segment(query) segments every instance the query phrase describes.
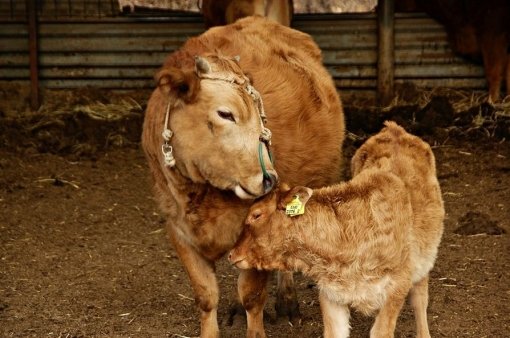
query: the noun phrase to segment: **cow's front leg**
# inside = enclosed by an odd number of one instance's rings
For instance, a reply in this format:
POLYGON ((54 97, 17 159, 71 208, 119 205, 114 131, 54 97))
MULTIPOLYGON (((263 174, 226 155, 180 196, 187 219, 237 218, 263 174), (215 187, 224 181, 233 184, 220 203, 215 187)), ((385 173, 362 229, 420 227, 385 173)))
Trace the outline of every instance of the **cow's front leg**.
POLYGON ((219 337, 219 329, 217 319, 217 312, 219 296, 219 290, 214 269, 214 263, 205 258, 184 240, 180 240, 176 234, 170 229, 169 231, 170 239, 190 279, 194 294, 195 300, 201 312, 201 338, 215 338, 219 337))
POLYGON ((301 315, 299 310, 299 306, 295 289, 293 277, 293 272, 287 271, 278 271, 277 276, 277 293, 275 307, 277 315, 281 317, 288 316, 289 320, 294 324, 297 324, 301 319, 301 315))
POLYGON ((252 338, 261 338, 266 337, 263 322, 263 312, 267 297, 267 283, 269 272, 263 271, 253 270, 241 270, 238 281, 238 291, 241 302, 246 311, 247 317, 247 337, 252 338))

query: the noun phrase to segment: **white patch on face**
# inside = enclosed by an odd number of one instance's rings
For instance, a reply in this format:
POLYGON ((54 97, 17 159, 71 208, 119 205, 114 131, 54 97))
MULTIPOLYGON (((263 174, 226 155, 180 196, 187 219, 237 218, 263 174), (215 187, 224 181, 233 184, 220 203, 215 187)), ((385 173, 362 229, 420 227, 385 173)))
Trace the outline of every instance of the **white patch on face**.
POLYGON ((252 195, 247 192, 246 192, 239 184, 234 187, 234 191, 237 196, 242 199, 253 199, 257 197, 252 195))
POLYGON ((240 269, 249 269, 251 268, 247 261, 243 259, 244 260, 237 261, 235 264, 236 267, 240 269))

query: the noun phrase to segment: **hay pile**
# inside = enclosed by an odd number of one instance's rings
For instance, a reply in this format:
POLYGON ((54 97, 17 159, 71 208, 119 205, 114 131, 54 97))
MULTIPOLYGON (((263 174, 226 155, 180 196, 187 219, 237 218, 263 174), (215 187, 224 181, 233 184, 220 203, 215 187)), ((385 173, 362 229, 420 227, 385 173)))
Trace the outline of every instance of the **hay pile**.
POLYGON ((16 115, 9 113, 9 117, 4 118, 0 125, 4 145, 8 148, 17 150, 32 149, 38 152, 46 152, 78 156, 93 156, 97 153, 115 147, 138 146, 141 130, 145 99, 131 93, 122 94, 86 88, 72 91, 48 91, 44 93, 44 103, 37 112, 23 112, 16 115))
POLYGON ((395 120, 411 132, 429 139, 433 143, 443 143, 452 138, 469 140, 488 139, 499 142, 510 140, 510 96, 499 102, 491 105, 487 101, 487 93, 443 88, 425 89, 406 84, 397 87, 397 95, 390 105, 383 107, 377 106, 371 102, 358 97, 349 98, 345 103, 347 126, 350 132, 348 136, 354 141, 361 142, 370 134, 377 132, 381 127, 384 120, 395 120))
MULTIPOLYGON (((144 110, 151 91, 126 92, 122 93, 90 88, 71 90, 49 90, 42 93, 44 103, 37 112, 29 112, 27 91, 16 87, 5 90, 0 85, 0 144, 9 149, 19 151, 49 152, 78 157, 92 157, 111 148, 139 146, 144 110)), ((398 88, 396 97, 390 105, 385 107, 377 106, 374 100, 354 96, 350 97, 342 95, 345 109, 348 140, 354 145, 360 144, 370 135, 379 131, 385 120, 393 120, 405 127, 409 131, 424 138, 432 144, 443 144, 452 139, 467 140, 489 140, 499 142, 510 140, 510 97, 496 104, 487 104, 487 93, 436 88, 429 90, 418 88, 411 85, 403 85, 398 88)))

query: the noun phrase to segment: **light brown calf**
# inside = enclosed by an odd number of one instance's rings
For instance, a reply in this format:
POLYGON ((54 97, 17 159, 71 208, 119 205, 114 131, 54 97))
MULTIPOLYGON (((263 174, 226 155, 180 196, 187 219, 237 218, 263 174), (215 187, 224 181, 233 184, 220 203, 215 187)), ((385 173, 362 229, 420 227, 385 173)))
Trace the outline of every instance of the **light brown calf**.
POLYGON ((413 211, 413 230, 411 234, 411 262, 413 262, 413 271, 412 280, 414 284, 410 301, 417 315, 417 337, 429 337, 426 315, 426 309, 428 302, 428 275, 434 264, 437 254, 438 247, 443 233, 444 207, 439 184, 436 173, 435 158, 429 145, 418 137, 410 134, 394 122, 385 122, 385 127, 377 134, 368 139, 357 151, 351 161, 351 171, 354 176, 369 168, 379 168, 392 172, 403 180, 410 194, 413 211))
POLYGON ((243 269, 255 267, 261 269, 299 270, 315 280, 319 287, 325 337, 347 337, 349 333, 349 305, 366 314, 379 310, 371 333, 371 337, 393 337, 396 321, 406 296, 410 292, 411 302, 415 311, 418 337, 430 337, 426 316, 428 300, 428 274, 434 263, 443 227, 442 223, 444 212, 435 172, 434 158, 429 146, 418 138, 408 134, 394 123, 387 123, 387 127, 361 147, 353 159, 354 178, 349 182, 314 190, 305 187, 281 188, 255 203, 250 209, 242 236, 229 256, 230 261, 243 269), (304 214, 294 217, 286 216, 286 207, 297 195, 306 208, 304 214))

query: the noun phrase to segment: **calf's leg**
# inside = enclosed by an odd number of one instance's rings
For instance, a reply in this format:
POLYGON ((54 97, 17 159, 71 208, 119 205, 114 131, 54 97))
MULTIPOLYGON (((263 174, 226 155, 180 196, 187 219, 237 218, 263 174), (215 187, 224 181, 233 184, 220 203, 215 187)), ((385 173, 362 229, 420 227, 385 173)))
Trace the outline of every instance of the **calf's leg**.
POLYGON ((201 322, 201 338, 219 338, 219 329, 217 321, 217 313, 219 297, 219 290, 214 269, 214 263, 205 258, 184 240, 179 240, 178 235, 172 230, 172 226, 169 226, 169 237, 190 279, 194 294, 195 300, 201 312, 200 316, 201 322))
POLYGON ((323 319, 324 329, 324 338, 348 338, 350 331, 350 324, 349 326, 350 313, 349 309, 347 305, 332 301, 327 296, 320 292, 319 296, 322 315, 323 319))
POLYGON ((275 306, 276 312, 279 317, 288 316, 289 320, 294 324, 298 323, 301 317, 294 284, 293 276, 293 272, 287 271, 277 271, 277 296, 275 306))
POLYGON ((414 285, 410 291, 410 302, 415 314, 417 338, 430 338, 430 335, 427 320, 428 293, 428 275, 414 285))
POLYGON ((263 312, 267 297, 267 281, 269 273, 265 271, 259 271, 253 269, 249 270, 241 270, 238 281, 238 291, 241 302, 246 311, 247 317, 247 338, 262 338, 266 337, 263 322, 263 312))
POLYGON ((407 292, 400 292, 398 291, 388 295, 386 302, 380 310, 371 329, 370 334, 370 338, 393 338, 396 324, 399 314, 404 303, 406 298, 407 292))

